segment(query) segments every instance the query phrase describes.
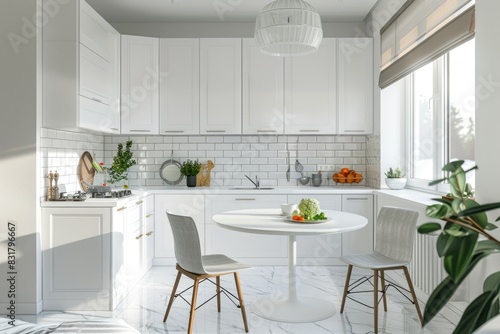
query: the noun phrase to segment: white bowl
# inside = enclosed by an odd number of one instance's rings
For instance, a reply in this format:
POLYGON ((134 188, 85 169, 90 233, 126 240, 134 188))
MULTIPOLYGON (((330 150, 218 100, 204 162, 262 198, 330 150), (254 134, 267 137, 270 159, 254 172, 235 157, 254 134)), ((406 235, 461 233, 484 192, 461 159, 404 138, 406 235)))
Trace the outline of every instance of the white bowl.
POLYGON ((298 206, 297 204, 281 204, 281 209, 283 214, 287 216, 290 216, 294 210, 297 210, 298 206))
POLYGON ((400 190, 404 188, 406 185, 407 179, 405 178, 386 178, 385 181, 387 185, 390 189, 396 190, 400 190))

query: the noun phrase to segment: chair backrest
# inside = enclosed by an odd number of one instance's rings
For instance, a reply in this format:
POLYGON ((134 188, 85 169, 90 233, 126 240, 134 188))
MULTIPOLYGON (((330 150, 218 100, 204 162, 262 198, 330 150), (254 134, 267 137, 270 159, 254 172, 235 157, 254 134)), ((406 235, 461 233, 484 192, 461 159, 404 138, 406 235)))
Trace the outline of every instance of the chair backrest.
POLYGON ((166 211, 167 216, 173 233, 174 241, 175 256, 178 264, 185 270, 197 274, 206 274, 203 266, 199 236, 194 220, 191 217, 187 216, 176 215, 166 211))
POLYGON ((410 262, 412 257, 414 239, 415 239, 416 226, 419 214, 415 211, 411 210, 392 207, 382 207, 376 221, 376 241, 375 252, 396 260, 410 262))

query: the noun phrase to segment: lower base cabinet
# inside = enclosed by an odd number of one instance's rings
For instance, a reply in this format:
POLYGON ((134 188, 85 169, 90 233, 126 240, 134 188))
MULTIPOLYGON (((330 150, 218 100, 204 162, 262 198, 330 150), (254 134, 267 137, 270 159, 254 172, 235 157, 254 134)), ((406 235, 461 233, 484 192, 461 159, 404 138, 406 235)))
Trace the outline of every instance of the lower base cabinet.
POLYGON ((119 201, 116 207, 85 208, 77 207, 52 207, 42 208, 42 212, 43 310, 114 310, 117 306, 151 267, 152 263, 154 242, 146 234, 152 231, 152 219, 148 219, 143 215, 149 206, 151 212, 154 195, 144 198, 119 201))
POLYGON ((374 248, 374 212, 373 195, 342 195, 342 211, 362 215, 368 219, 368 224, 362 229, 342 234, 342 255, 350 255, 371 252, 374 248))

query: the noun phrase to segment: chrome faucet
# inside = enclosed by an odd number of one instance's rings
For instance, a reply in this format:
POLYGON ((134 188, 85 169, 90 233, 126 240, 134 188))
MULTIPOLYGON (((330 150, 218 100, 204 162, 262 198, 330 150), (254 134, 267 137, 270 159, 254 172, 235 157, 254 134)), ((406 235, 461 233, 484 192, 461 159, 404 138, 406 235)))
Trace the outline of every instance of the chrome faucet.
POLYGON ((259 177, 257 176, 255 177, 256 179, 255 183, 249 176, 245 175, 246 178, 250 180, 250 182, 252 182, 256 188, 257 189, 261 188, 260 187, 259 177))

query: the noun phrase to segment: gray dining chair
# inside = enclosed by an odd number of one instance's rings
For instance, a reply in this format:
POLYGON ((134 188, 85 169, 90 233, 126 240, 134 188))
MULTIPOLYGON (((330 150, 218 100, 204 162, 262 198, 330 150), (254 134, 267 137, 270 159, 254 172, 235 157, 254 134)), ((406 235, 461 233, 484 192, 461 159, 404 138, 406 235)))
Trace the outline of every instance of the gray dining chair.
POLYGON ((378 334, 378 305, 380 301, 378 295, 378 282, 379 276, 381 282, 384 311, 387 312, 386 292, 389 287, 393 286, 415 305, 421 323, 422 321, 422 315, 409 273, 407 267, 412 257, 418 214, 416 211, 392 207, 382 207, 376 221, 375 246, 375 250, 369 253, 343 256, 339 259, 348 264, 348 270, 345 284, 340 313, 343 313, 345 304, 347 298, 369 307, 371 307, 352 298, 349 294, 353 293, 368 292, 366 291, 355 291, 353 290, 373 277, 373 285, 374 332, 378 334), (403 270, 410 290, 408 290, 392 282, 386 285, 385 272, 388 270, 403 270), (369 277, 363 277, 350 284, 350 277, 352 272, 353 266, 361 268, 373 270, 373 276, 369 277), (410 300, 402 291, 410 292, 413 300, 410 300))
POLYGON ((194 220, 190 217, 172 214, 168 211, 166 212, 173 234, 176 263, 176 268, 178 272, 163 321, 166 322, 172 305, 175 298, 179 296, 187 302, 181 295, 188 290, 193 288, 188 329, 187 333, 192 333, 195 313, 195 310, 213 298, 217 296, 217 308, 219 313, 221 310, 221 293, 231 299, 231 297, 239 301, 239 305, 235 305, 241 309, 245 332, 248 332, 248 328, 243 297, 241 290, 238 272, 240 270, 252 268, 251 266, 236 261, 222 254, 202 255, 201 250, 199 236, 194 220), (216 294, 198 307, 196 305, 199 283, 207 280, 216 286, 216 294), (238 296, 237 297, 220 285, 220 276, 233 273, 238 296), (182 274, 194 281, 193 285, 176 295, 176 292, 182 274), (216 277, 215 284, 210 278, 216 277))

